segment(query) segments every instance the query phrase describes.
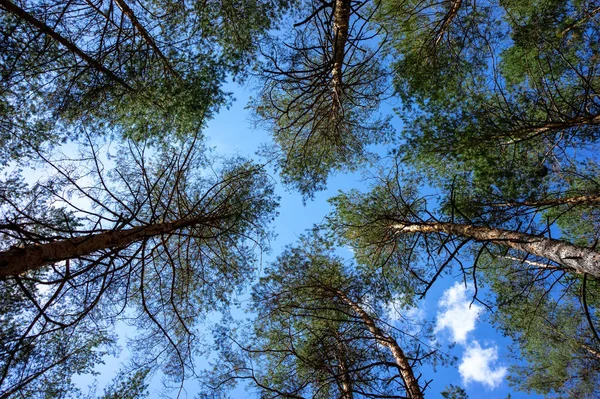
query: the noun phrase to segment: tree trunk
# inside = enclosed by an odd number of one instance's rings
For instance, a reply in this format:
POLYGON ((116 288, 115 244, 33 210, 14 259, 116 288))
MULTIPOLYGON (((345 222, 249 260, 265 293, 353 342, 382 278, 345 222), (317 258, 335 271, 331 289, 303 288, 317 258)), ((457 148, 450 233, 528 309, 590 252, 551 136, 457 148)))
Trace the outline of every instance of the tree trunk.
POLYGON ((73 43, 46 24, 34 16, 10 1, 11 0, 0 0, 0 7, 4 9, 8 12, 20 18, 36 28, 43 33, 62 45, 68 50, 87 63, 87 65, 101 73, 116 83, 117 83, 129 91, 133 90, 129 84, 115 74, 115 73, 87 54, 73 43))
POLYGON ((452 21, 457 15, 463 0, 453 0, 449 10, 441 22, 439 28, 436 33, 435 38, 434 46, 437 46, 442 39, 452 21))
POLYGON ((414 399, 423 399, 424 397, 417 380, 415 377, 409 360, 395 340, 379 328, 371 317, 356 303, 349 298, 345 293, 340 290, 335 290, 335 294, 344 302, 354 310, 367 326, 369 330, 373 335, 377 342, 386 347, 390 350, 395 361, 406 388, 407 393, 409 398, 414 399))
POLYGON ((141 35, 146 42, 161 59, 169 72, 174 76, 180 79, 182 79, 178 73, 172 66, 170 62, 158 47, 156 43, 149 33, 145 28, 139 21, 132 10, 127 4, 124 0, 113 0, 116 4, 121 10, 129 19, 134 27, 138 30, 141 35))
POLYGON ((600 195, 590 194, 592 195, 585 195, 561 198, 556 198, 534 201, 511 202, 490 204, 490 206, 499 207, 513 207, 517 206, 538 207, 550 207, 564 205, 578 206, 581 205, 595 205, 600 204, 600 195))
POLYGON ((333 66, 332 70, 333 98, 334 108, 338 110, 341 106, 341 99, 343 95, 342 79, 342 75, 345 52, 345 48, 348 37, 350 15, 350 11, 351 0, 335 0, 334 4, 333 27, 333 66))
POLYGON ((184 228, 208 223, 217 219, 216 217, 197 217, 178 220, 174 222, 167 222, 137 227, 121 230, 114 230, 42 244, 28 245, 24 247, 13 247, 0 253, 0 279, 12 276, 16 276, 26 272, 36 270, 44 266, 58 262, 90 255, 98 251, 119 248, 124 248, 135 242, 173 232, 184 228))
MULTIPOLYGON (((342 350, 340 355, 338 358, 340 374, 341 398, 344 399, 354 399, 352 388, 352 382, 348 374, 348 369, 343 355, 344 351, 342 350)), ((342 344, 339 341, 340 337, 338 337, 338 346, 342 344)))
POLYGON ((530 254, 548 259, 564 267, 577 273, 588 274, 600 280, 600 253, 588 248, 578 246, 564 241, 496 228, 459 224, 438 222, 426 223, 401 222, 389 226, 400 234, 409 233, 442 233, 470 238, 482 242, 488 242, 526 252, 530 254))
POLYGON ((549 122, 539 126, 527 127, 510 131, 494 136, 492 138, 505 138, 510 137, 510 140, 503 144, 512 144, 527 140, 547 133, 576 127, 598 125, 600 124, 600 115, 594 115, 596 116, 577 117, 565 121, 553 122, 549 122))

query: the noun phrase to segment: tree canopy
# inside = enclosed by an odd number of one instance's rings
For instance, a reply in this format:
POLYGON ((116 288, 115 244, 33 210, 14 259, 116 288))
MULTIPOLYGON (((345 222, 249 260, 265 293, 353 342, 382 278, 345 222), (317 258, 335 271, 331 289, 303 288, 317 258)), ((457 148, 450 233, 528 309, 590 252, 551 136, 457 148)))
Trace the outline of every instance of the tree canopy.
POLYGON ((237 337, 221 333, 217 340, 225 361, 216 364, 217 376, 212 382, 215 387, 230 379, 250 379, 250 389, 259 391, 262 397, 318 397, 367 398, 398 397, 422 398, 427 384, 417 372, 417 365, 425 361, 451 360, 428 342, 431 329, 421 328, 418 334, 407 333, 411 318, 406 319, 405 330, 392 325, 386 312, 386 303, 398 293, 389 291, 379 275, 366 279, 354 271, 355 267, 333 253, 333 247, 324 236, 314 233, 300 238, 299 246, 286 248, 253 289, 251 309, 256 315, 257 320, 252 331, 237 337))
MULTIPOLYGON (((225 397, 240 380, 256 395, 267 398, 421 398, 430 393, 431 367, 456 363, 434 340, 434 328, 427 321, 392 323, 386 310, 394 302, 404 310, 420 305, 446 275, 475 287, 473 300, 487 307, 487 320, 512 343, 509 383, 516 389, 552 397, 594 398, 599 392, 600 171, 598 142, 600 138, 600 5, 595 0, 402 0, 301 0, 183 1, 151 0, 0 0, 0 398, 143 397, 158 370, 181 392, 187 379, 194 379, 203 397, 225 397), (288 245, 263 268, 259 267, 272 239, 277 213, 276 176, 306 202, 327 187, 333 173, 363 171, 372 178, 329 199, 331 210, 321 224, 288 245), (272 138, 253 159, 223 154, 205 143, 208 120, 231 105, 234 96, 223 88, 225 82, 248 82, 254 89, 248 113, 272 138), (94 373, 107 354, 118 352, 116 325, 132 326, 131 357, 103 393, 80 391, 73 376, 94 373), (249 300, 244 321, 235 320, 230 307, 238 295, 249 300), (202 351, 216 361, 214 370, 198 371, 196 362, 202 351), (205 330, 219 314, 226 316, 210 340, 205 330), (351 248, 352 256, 340 256, 340 248, 351 248)), ((444 397, 467 397, 463 387, 453 384, 441 393, 444 397)))

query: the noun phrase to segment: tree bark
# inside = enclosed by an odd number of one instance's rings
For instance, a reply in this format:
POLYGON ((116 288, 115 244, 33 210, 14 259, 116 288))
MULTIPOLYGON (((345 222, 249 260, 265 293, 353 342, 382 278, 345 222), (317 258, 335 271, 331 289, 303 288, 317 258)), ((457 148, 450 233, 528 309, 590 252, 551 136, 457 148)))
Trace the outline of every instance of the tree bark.
POLYGON ((553 122, 549 122, 539 126, 527 127, 506 132, 495 136, 494 138, 501 138, 510 137, 510 140, 503 144, 512 144, 527 140, 548 133, 575 127, 599 125, 600 123, 600 115, 595 115, 593 116, 577 117, 565 121, 553 122))
POLYGON ((135 15, 133 11, 124 0, 113 0, 116 4, 121 10, 129 19, 134 27, 138 30, 141 35, 146 42, 161 59, 169 72, 174 76, 180 79, 181 78, 177 71, 176 72, 169 61, 163 53, 158 47, 156 43, 149 33, 145 28, 139 21, 135 15))
POLYGON ((335 0, 334 4, 333 27, 333 62, 332 75, 334 108, 339 109, 341 106, 341 99, 343 95, 342 76, 345 53, 345 48, 348 37, 350 15, 350 11, 351 0, 335 0))
POLYGON ((20 18, 36 28, 40 31, 62 45, 68 50, 87 63, 87 65, 101 73, 116 83, 117 83, 129 91, 134 90, 131 86, 121 78, 116 75, 115 73, 87 54, 73 43, 46 24, 37 18, 9 0, 0 0, 0 7, 4 9, 8 12, 20 18))
POLYGON ((440 222, 423 223, 407 222, 400 222, 389 226, 400 234, 411 233, 442 233, 470 238, 480 242, 488 242, 522 251, 548 259, 572 271, 582 274, 588 274, 600 280, 600 253, 592 249, 578 246, 564 241, 496 228, 440 222))
POLYGON ((353 310, 363 321, 378 343, 388 348, 391 352, 406 387, 408 397, 412 399, 423 399, 424 397, 417 380, 415 377, 409 360, 395 340, 378 327, 368 313, 361 308, 358 304, 353 301, 341 290, 335 290, 335 294, 344 302, 353 309, 353 310))
POLYGON ((563 37, 565 35, 570 31, 578 26, 583 24, 589 20, 594 17, 594 15, 600 12, 600 7, 597 7, 589 11, 586 11, 586 15, 582 18, 570 24, 559 34, 559 37, 563 37))
POLYGON ((171 233, 184 228, 208 223, 216 219, 216 217, 200 217, 181 219, 174 222, 167 222, 137 227, 121 230, 113 230, 100 233, 66 239, 38 245, 28 245, 24 247, 13 247, 0 253, 0 279, 19 275, 29 271, 36 270, 44 266, 58 262, 90 255, 101 250, 124 248, 133 243, 153 237, 171 233))
POLYGON ((442 39, 452 21, 457 15, 463 0, 453 0, 449 10, 441 22, 439 29, 437 31, 435 38, 434 46, 437 46, 442 39))
MULTIPOLYGON (((342 349, 341 354, 338 358, 340 373, 340 384, 342 393, 341 398, 344 399, 354 399, 352 388, 352 382, 348 374, 348 368, 345 361, 343 354, 344 351, 342 349)), ((338 345, 342 345, 339 341, 340 338, 338 336, 338 345)))
POLYGON ((499 207, 512 207, 517 206, 540 207, 548 207, 564 205, 578 206, 581 205, 595 205, 600 204, 600 195, 593 194, 589 195, 585 195, 569 197, 548 199, 544 200, 534 201, 510 202, 490 204, 490 206, 499 207))

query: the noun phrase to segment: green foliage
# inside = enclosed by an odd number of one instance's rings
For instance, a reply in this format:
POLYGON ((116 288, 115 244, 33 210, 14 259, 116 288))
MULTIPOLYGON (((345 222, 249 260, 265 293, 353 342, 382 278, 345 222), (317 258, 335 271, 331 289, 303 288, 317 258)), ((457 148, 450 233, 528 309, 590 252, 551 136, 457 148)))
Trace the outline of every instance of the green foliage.
POLYGON ((369 145, 382 143, 389 140, 393 131, 389 117, 379 115, 380 102, 387 91, 387 79, 382 60, 377 48, 372 48, 372 36, 376 34, 367 23, 373 11, 366 7, 364 11, 350 10, 351 31, 344 43, 339 44, 334 26, 342 21, 335 21, 334 3, 309 1, 302 3, 303 8, 293 9, 287 17, 296 23, 290 33, 281 34, 282 38, 273 38, 261 49, 264 56, 259 73, 261 84, 257 98, 249 106, 255 111, 257 122, 271 131, 275 146, 264 153, 276 158, 284 183, 296 189, 305 197, 312 197, 316 191, 323 190, 330 173, 354 170, 374 156, 368 150, 369 145))
MULTIPOLYGON (((139 328, 131 347, 136 362, 145 366, 118 375, 103 399, 145 397, 150 373, 159 367, 169 379, 179 382, 193 374, 203 319, 212 312, 226 312, 232 298, 252 279, 259 250, 266 250, 277 203, 272 182, 260 166, 241 158, 211 160, 202 144, 202 127, 232 98, 220 88, 226 79, 244 80, 253 66, 261 86, 250 106, 258 122, 269 129, 275 143, 264 148, 287 184, 308 198, 324 188, 331 173, 356 170, 375 158, 369 146, 394 142, 389 169, 367 193, 355 190, 332 197, 328 239, 314 232, 286 249, 255 286, 249 311, 257 315, 255 323, 238 334, 221 325, 216 342, 221 358, 205 396, 220 397, 238 379, 248 380, 261 397, 308 396, 319 398, 397 394, 402 388, 390 358, 340 292, 358 304, 416 359, 420 342, 386 321, 386 306, 395 299, 410 307, 443 274, 455 266, 485 280, 496 308, 491 320, 514 341, 511 383, 519 389, 556 398, 599 396, 598 283, 586 277, 561 274, 556 264, 490 240, 414 231, 401 235, 402 228, 440 222, 502 229, 558 239, 595 250, 600 237, 598 182, 600 11, 595 1, 532 0, 476 1, 469 0, 352 2, 348 21, 335 20, 342 2, 264 0, 177 2, 163 0, 131 1, 4 1, 1 14, 0 168, 13 162, 45 169, 43 178, 28 185, 20 170, 5 175, 0 183, 0 248, 3 252, 107 233, 180 223, 182 228, 119 244, 0 280, 0 394, 8 397, 65 398, 79 395, 71 376, 90 372, 115 345, 110 332, 119 319, 139 328), (390 115, 378 115, 392 77, 403 129, 394 139, 390 115), (116 156, 105 161, 97 144, 98 137, 120 140, 116 156), (68 157, 48 155, 67 140, 77 142, 79 153, 68 157), (350 246, 356 257, 351 263, 334 255, 334 243, 350 246), (280 28, 283 23, 296 23, 289 33, 280 28), (338 26, 349 23, 347 36, 338 26), (436 196, 422 195, 433 187, 436 196)), ((453 385, 441 393, 446 398, 466 398, 464 389, 453 385)))
POLYGON ((0 138, 3 149, 0 155, 1 163, 33 155, 42 143, 59 144, 67 138, 80 137, 83 129, 96 134, 138 139, 163 139, 172 134, 181 136, 196 132, 228 99, 220 87, 228 74, 239 75, 243 73, 260 40, 288 6, 286 1, 250 0, 242 2, 212 1, 199 3, 148 0, 142 3, 122 1, 131 11, 133 16, 121 11, 121 7, 111 2, 100 5, 84 1, 15 3, 0 16, 4 36, 1 62, 3 73, 0 88, 0 138), (140 25, 147 35, 140 33, 140 25))
POLYGON ((228 306, 231 296, 240 291, 254 272, 259 249, 268 250, 269 228, 277 203, 271 181, 261 168, 242 158, 222 160, 219 165, 208 160, 197 140, 184 140, 151 149, 133 143, 119 149, 114 169, 107 173, 98 157, 99 149, 92 144, 87 148, 81 147, 81 158, 46 160, 57 174, 39 181, 32 189, 16 177, 7 180, 4 194, 2 233, 6 247, 17 245, 25 247, 70 240, 74 237, 98 236, 106 232, 156 227, 167 223, 182 224, 180 228, 154 234, 136 242, 114 243, 82 256, 71 256, 67 263, 28 270, 9 279, 31 309, 26 312, 15 307, 5 311, 9 320, 20 321, 9 325, 15 336, 2 364, 8 374, 1 382, 9 384, 27 383, 37 369, 18 370, 19 365, 9 358, 31 352, 31 361, 43 368, 56 361, 42 352, 56 346, 42 344, 66 328, 96 323, 100 338, 80 331, 82 327, 73 332, 73 345, 84 346, 87 362, 74 358, 83 368, 66 367, 71 373, 62 377, 67 384, 71 374, 88 372, 101 358, 101 352, 108 342, 98 340, 106 334, 100 326, 107 322, 107 329, 120 319, 139 328, 130 347, 136 361, 153 369, 159 368, 176 382, 184 379, 192 368, 199 341, 197 327, 207 313, 228 306), (38 297, 28 284, 48 286, 53 295, 38 297), (38 351, 28 350, 30 331, 36 331, 32 344, 38 351), (214 169, 208 173, 209 163, 214 169), (83 209, 82 202, 90 204, 83 209))
POLYGON ((512 356, 516 362, 511 367, 509 382, 521 390, 539 393, 547 397, 564 398, 570 397, 591 398, 598 396, 599 369, 600 361, 599 343, 596 339, 585 315, 585 309, 582 305, 581 295, 586 295, 586 302, 589 306, 591 320, 596 326, 598 322, 597 305, 598 307, 597 282, 588 280, 586 290, 582 293, 582 283, 580 279, 562 277, 557 274, 534 268, 528 268, 505 260, 499 261, 485 273, 487 279, 491 282, 498 311, 493 314, 492 320, 499 328, 502 333, 514 340, 512 356))
POLYGON ((436 202, 434 197, 425 197, 420 194, 421 181, 410 176, 399 175, 397 169, 388 176, 381 176, 371 190, 365 193, 354 190, 339 194, 329 200, 335 208, 328 220, 329 225, 343 244, 352 247, 359 269, 367 275, 375 271, 381 275, 391 287, 405 293, 407 298, 412 298, 416 294, 423 294, 428 282, 437 274, 439 265, 445 264, 447 252, 444 248, 445 244, 453 245, 452 240, 435 235, 425 237, 419 234, 401 234, 393 226, 398 223, 424 223, 436 220, 435 214, 429 210, 436 202))
MULTIPOLYGON (((20 300, 3 303, 2 320, 6 333, 1 354, 0 386, 3 393, 16 389, 22 393, 61 397, 76 395, 70 376, 90 372, 113 343, 106 331, 119 319, 141 328, 133 345, 135 360, 153 369, 162 368, 166 375, 178 381, 185 378, 197 349, 196 325, 208 311, 227 306, 232 293, 240 290, 253 272, 258 248, 266 251, 270 233, 267 226, 277 205, 271 182, 261 168, 241 158, 209 162, 200 139, 205 122, 230 99, 220 88, 226 77, 242 78, 261 39, 289 5, 287 1, 233 1, 183 2, 122 0, 105 2, 5 2, 0 13, 2 40, 0 99, 0 163, 4 168, 10 161, 37 166, 44 177, 28 186, 18 171, 5 177, 0 185, 2 250, 70 241, 75 237, 101 235, 108 232, 196 220, 184 228, 125 245, 111 243, 107 248, 33 271, 29 270, 5 282, 20 300), (97 146, 96 136, 121 140, 116 159, 105 159, 97 146), (77 152, 64 158, 49 151, 69 139, 77 152), (37 286, 48 287, 50 294, 38 294, 37 286), (66 336, 72 344, 59 348, 66 336), (105 172, 114 160, 115 168, 105 172), (215 174, 206 172, 210 164, 215 174), (53 352, 64 350, 65 356, 53 352)), ((122 387, 131 384, 130 397, 143 395, 147 371, 120 378, 107 397, 124 394, 122 387)))
POLYGON ((105 388, 104 393, 99 399, 141 399, 147 397, 148 395, 147 389, 148 385, 146 381, 149 371, 146 369, 127 374, 119 373, 115 378, 109 387, 105 388))
POLYGON ((37 314, 38 310, 33 304, 33 300, 41 301, 44 297, 32 283, 25 281, 21 287, 10 281, 1 281, 0 286, 3 293, 0 305, 0 394, 7 398, 20 398, 24 397, 44 399, 57 398, 76 398, 81 394, 72 381, 73 375, 92 374, 96 365, 102 363, 102 358, 115 345, 115 339, 109 332, 104 322, 75 322, 58 329, 46 328, 56 314, 50 311, 46 313, 47 321, 38 325, 38 329, 32 329, 27 319, 37 314), (28 336, 21 335, 27 327, 31 330, 28 336), (29 299, 24 292, 31 296, 29 299))
POLYGON ((446 389, 441 392, 442 397, 446 399, 468 399, 468 396, 466 392, 462 387, 452 384, 450 384, 446 389))
MULTIPOLYGON (((351 245, 361 265, 378 265, 384 271, 389 270, 390 287, 407 280, 413 284, 400 284, 406 292, 418 293, 432 284, 440 273, 448 272, 448 265, 459 264, 464 274, 467 270, 490 285, 495 303, 492 319, 503 333, 514 340, 514 362, 509 379, 518 389, 559 397, 596 397, 598 382, 598 344, 593 333, 593 326, 597 324, 597 308, 596 281, 589 283, 586 295, 591 313, 591 325, 580 304, 581 280, 573 275, 567 275, 550 262, 528 254, 493 245, 480 238, 481 244, 456 237, 427 233, 402 233, 402 228, 393 226, 417 226, 440 221, 502 228, 516 231, 528 229, 541 235, 549 234, 550 226, 560 227, 561 239, 585 246, 594 245, 598 231, 595 219, 596 202, 578 203, 560 202, 566 198, 596 194, 596 163, 588 161, 585 166, 578 165, 546 177, 548 191, 537 194, 530 187, 531 201, 513 202, 503 196, 506 192, 496 187, 488 191, 466 179, 456 178, 448 190, 450 198, 443 198, 440 215, 429 211, 424 197, 420 195, 417 181, 396 174, 378 179, 378 184, 365 194, 356 190, 340 194, 331 200, 335 209, 329 220, 336 232, 344 235, 342 242, 351 245), (540 222, 539 213, 545 217, 540 222)), ((363 266, 360 271, 372 270, 363 266)))
MULTIPOLYGON (((215 387, 236 379, 250 382, 249 389, 258 391, 260 397, 273 395, 324 398, 349 396, 360 397, 396 394, 404 389, 390 351, 384 345, 378 345, 366 322, 343 298, 341 292, 365 310, 379 327, 402 347, 408 358, 415 359, 421 355, 419 349, 430 334, 430 329, 411 330, 412 334, 394 326, 387 320, 386 305, 394 295, 383 282, 377 286, 376 277, 367 278, 356 271, 355 266, 334 255, 334 246, 320 235, 313 232, 300 238, 299 245, 287 248, 274 264, 265 270, 265 275, 253 289, 251 311, 257 315, 252 330, 234 338, 220 330, 217 339, 220 350, 220 361, 216 363, 212 383, 215 387)), ((427 361, 447 361, 443 354, 433 352, 427 361)), ((410 329, 407 319, 405 329, 410 329)))
POLYGON ((375 120, 372 115, 372 107, 349 100, 350 104, 340 117, 331 115, 331 104, 326 102, 299 104, 299 99, 292 94, 279 97, 271 91, 268 101, 276 101, 277 104, 255 105, 258 117, 268 123, 276 145, 275 151, 280 150, 284 153, 279 155, 269 148, 262 152, 266 155, 277 156, 279 169, 284 183, 300 192, 304 197, 312 197, 316 191, 325 190, 327 179, 332 173, 353 171, 374 157, 367 149, 367 145, 380 143, 390 137, 391 129, 388 120, 375 120), (282 114, 281 109, 287 110, 282 114))
POLYGON ((414 104, 420 107, 426 107, 430 104, 449 97, 460 98, 464 85, 470 83, 470 77, 487 68, 487 45, 498 40, 490 32, 497 23, 496 14, 489 3, 465 1, 415 1, 409 0, 399 4, 392 1, 381 1, 376 17, 376 22, 382 25, 388 33, 383 45, 388 52, 392 54, 392 66, 395 88, 407 110, 414 104), (456 4, 460 5, 454 13, 450 10, 456 4))
POLYGON ((402 144, 395 153, 408 168, 413 168, 427 177, 429 183, 436 186, 448 186, 457 175, 469 179, 474 189, 488 191, 497 190, 506 198, 527 200, 535 190, 546 189, 548 171, 556 171, 565 168, 569 161, 568 152, 583 148, 594 151, 594 143, 597 139, 596 118, 599 113, 596 92, 598 81, 595 71, 598 36, 598 25, 592 5, 587 3, 546 1, 533 2, 513 1, 497 3, 461 1, 427 2, 416 5, 409 1, 398 7, 393 3, 383 2, 378 19, 391 33, 391 39, 384 44, 394 56, 396 89, 402 100, 402 115, 405 127, 401 134, 402 144), (453 4, 458 6, 456 13, 451 12, 453 4), (440 41, 437 36, 445 25, 440 41), (444 57, 447 53, 452 55, 452 60, 444 57))

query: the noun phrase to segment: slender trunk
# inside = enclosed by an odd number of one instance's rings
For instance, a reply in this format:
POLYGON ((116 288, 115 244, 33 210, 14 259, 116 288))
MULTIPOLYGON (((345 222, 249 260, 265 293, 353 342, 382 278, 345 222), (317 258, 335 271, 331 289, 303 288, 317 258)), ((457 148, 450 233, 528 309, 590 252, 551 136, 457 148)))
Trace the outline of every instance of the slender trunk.
POLYGON ((578 246, 564 241, 496 228, 459 224, 438 222, 426 223, 401 222, 389 226, 401 233, 442 233, 470 238, 477 241, 493 243, 529 253, 533 255, 548 259, 566 268, 581 274, 586 273, 600 280, 600 253, 592 249, 578 246))
POLYGON ((170 62, 158 47, 156 43, 149 33, 145 28, 139 21, 132 10, 124 0, 114 0, 115 3, 121 10, 129 19, 134 27, 138 30, 141 35, 146 42, 161 59, 168 70, 172 75, 180 79, 180 76, 177 71, 175 71, 170 62))
POLYGON ((580 342, 581 347, 589 353, 587 354, 589 354, 597 360, 600 360, 600 352, 588 345, 580 342))
POLYGON ((568 33, 568 32, 582 24, 586 22, 599 12, 600 12, 600 7, 596 7, 596 8, 591 10, 591 11, 586 12, 586 15, 582 18, 572 23, 559 34, 559 37, 562 37, 568 33))
POLYGON ((377 326, 374 321, 358 304, 353 301, 341 290, 335 290, 335 294, 344 302, 354 310, 367 326, 369 330, 373 335, 377 342, 386 347, 390 350, 406 387, 408 397, 412 399, 421 399, 424 397, 417 380, 414 375, 410 362, 396 341, 377 326))
POLYGON ((434 44, 436 47, 443 37, 452 21, 456 16, 462 3, 462 0, 453 0, 451 6, 449 10, 443 19, 438 30, 437 29, 436 38, 434 44))
POLYGON ((60 359, 30 375, 17 382, 11 386, 5 391, 0 393, 0 399, 8 399, 13 395, 20 392, 21 390, 33 381, 41 376, 53 368, 60 365, 68 360, 73 357, 74 353, 70 353, 60 359))
POLYGON ((545 263, 532 261, 530 260, 517 257, 509 256, 502 256, 502 258, 522 263, 530 265, 538 268, 547 269, 562 269, 559 267, 550 265, 545 263))
POLYGON ((578 117, 565 121, 553 122, 549 122, 539 126, 521 128, 503 133, 496 136, 498 138, 503 138, 510 137, 510 140, 503 144, 512 144, 531 139, 537 136, 552 132, 576 127, 598 125, 600 124, 600 115, 593 116, 578 117))
POLYGON ((351 0, 335 0, 334 4, 333 27, 333 62, 332 75, 334 108, 339 109, 341 106, 341 99, 343 95, 342 76, 345 53, 345 48, 348 37, 350 15, 350 11, 351 0))
POLYGON ((600 195, 590 194, 592 195, 584 195, 571 197, 557 198, 535 201, 510 202, 502 203, 490 204, 490 206, 499 207, 512 207, 517 206, 540 207, 548 207, 564 205, 570 205, 574 206, 583 205, 595 205, 600 204, 600 195))
POLYGON ((178 220, 174 222, 166 222, 120 230, 115 230, 36 245, 28 245, 24 247, 13 247, 0 253, 0 279, 21 274, 29 271, 36 270, 44 266, 58 262, 90 255, 101 250, 124 248, 135 242, 173 232, 188 227, 203 224, 215 219, 206 217, 197 217, 178 220))
MULTIPOLYGON (((352 386, 352 382, 348 374, 348 368, 345 361, 343 354, 343 349, 340 356, 338 357, 340 374, 341 398, 344 399, 354 399, 353 395, 352 386)), ((338 340, 338 345, 342 345, 341 344, 338 340)))
POLYGON ((561 337, 564 341, 570 340, 574 340, 576 344, 586 351, 589 355, 597 360, 600 360, 600 352, 594 348, 588 345, 582 341, 582 337, 579 335, 573 336, 569 336, 560 330, 552 323, 547 319, 545 319, 545 326, 561 337))
POLYGON ((24 20, 36 28, 43 33, 62 45, 68 50, 87 63, 87 65, 101 73, 111 80, 120 85, 129 91, 133 90, 129 84, 115 74, 115 73, 87 54, 73 43, 46 24, 34 16, 10 1, 11 0, 0 0, 0 7, 4 9, 8 12, 24 20))

